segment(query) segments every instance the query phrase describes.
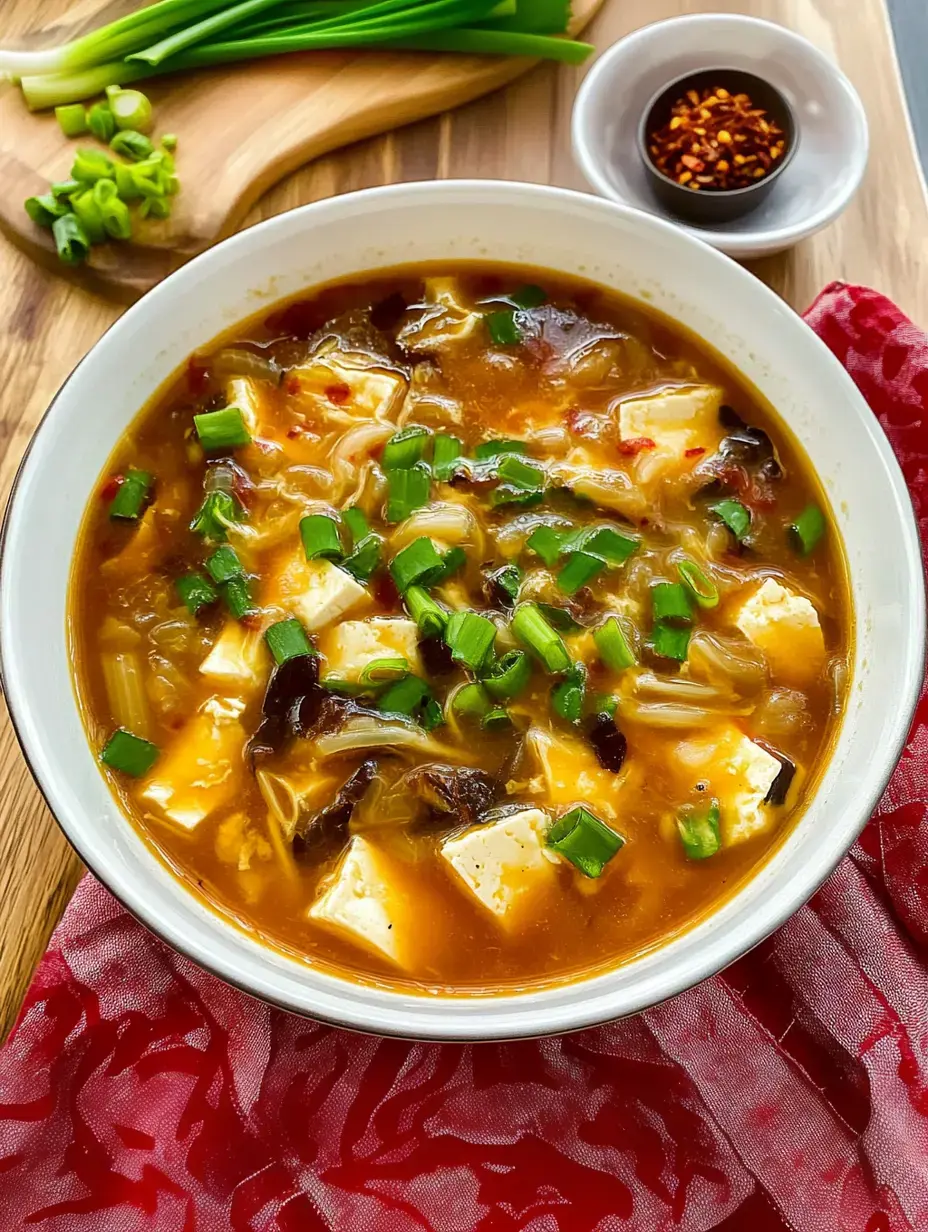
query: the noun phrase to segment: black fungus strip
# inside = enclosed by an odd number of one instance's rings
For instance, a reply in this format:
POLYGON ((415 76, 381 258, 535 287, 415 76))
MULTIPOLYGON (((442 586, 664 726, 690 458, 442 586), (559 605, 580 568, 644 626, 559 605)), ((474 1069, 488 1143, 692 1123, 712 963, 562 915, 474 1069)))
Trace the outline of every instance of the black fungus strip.
POLYGON ((456 821, 472 824, 491 806, 495 792, 495 784, 490 775, 480 770, 437 763, 430 763, 415 768, 404 778, 404 784, 437 815, 453 815, 456 821))
POLYGON ((361 801, 369 788, 378 770, 378 762, 374 759, 367 759, 357 768, 340 789, 331 803, 321 810, 298 821, 293 840, 294 851, 301 855, 342 843, 346 840, 348 826, 355 808, 361 801))
POLYGON ((763 745, 765 749, 780 762, 780 770, 770 787, 763 803, 781 807, 785 803, 796 772, 796 766, 788 757, 767 745, 763 745))
POLYGON ((601 766, 609 772, 616 774, 622 769, 627 751, 627 739, 617 726, 613 717, 603 712, 594 716, 587 729, 587 736, 601 766))

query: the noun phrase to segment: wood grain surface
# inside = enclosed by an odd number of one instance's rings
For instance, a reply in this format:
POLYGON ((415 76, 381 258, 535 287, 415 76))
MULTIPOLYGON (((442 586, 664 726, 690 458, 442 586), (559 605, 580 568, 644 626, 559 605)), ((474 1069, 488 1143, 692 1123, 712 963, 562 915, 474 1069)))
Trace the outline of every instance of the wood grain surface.
MULTIPOLYGON (((136 220, 133 245, 95 245, 88 262, 68 274, 88 289, 130 302, 185 261, 234 229, 261 194, 288 172, 329 151, 469 101, 516 79, 532 67, 532 61, 514 58, 349 51, 296 54, 184 75, 182 88, 174 77, 141 83, 155 106, 158 133, 178 133, 177 171, 183 185, 169 220, 136 220)), ((26 197, 46 192, 48 183, 67 179, 76 146, 97 146, 92 136, 71 142, 47 113, 29 113, 18 89, 0 87, 0 182, 6 186, 0 198, 0 229, 31 256, 53 268, 58 260, 50 232, 32 223, 21 206, 26 197)), ((579 34, 604 0, 573 0, 571 31, 579 34)), ((131 3, 104 7, 109 18, 135 6, 131 3)), ((77 5, 83 19, 89 5, 85 0, 77 5)))
MULTIPOLYGON (((838 277, 878 286, 914 318, 928 326, 928 265, 922 260, 928 217, 924 187, 914 159, 883 0, 854 0, 852 12, 845 0, 608 0, 587 34, 601 49, 646 22, 687 12, 718 11, 749 13, 793 26, 838 60, 862 94, 875 139, 869 172, 861 194, 841 221, 788 254, 756 263, 753 270, 800 310, 824 284, 838 277)), ((569 149, 569 111, 582 70, 541 65, 505 90, 462 108, 322 158, 275 186, 247 216, 246 225, 304 203, 351 190, 395 181, 461 176, 520 179, 583 188, 569 149)), ((32 430, 59 384, 120 310, 42 269, 0 238, 0 499, 4 499, 32 430)), ((80 873, 79 865, 34 788, 5 716, 0 727, 0 1030, 10 1025, 36 963, 80 873)), ((29 29, 35 0, 0 0, 0 35, 29 29)), ((47 20, 59 0, 44 0, 47 20)))

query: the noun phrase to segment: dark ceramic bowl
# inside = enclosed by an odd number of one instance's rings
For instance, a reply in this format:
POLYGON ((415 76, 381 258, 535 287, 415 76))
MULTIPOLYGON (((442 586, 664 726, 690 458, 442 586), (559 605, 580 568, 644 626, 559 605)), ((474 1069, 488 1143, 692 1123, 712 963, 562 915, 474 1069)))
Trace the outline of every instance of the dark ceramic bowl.
POLYGON ((794 112, 784 95, 769 83, 750 72, 720 67, 701 70, 675 79, 657 93, 645 108, 639 125, 637 139, 639 153, 653 194, 664 209, 681 219, 694 224, 724 223, 745 215, 759 206, 769 195, 791 162, 797 148, 799 137, 794 112), (747 93, 756 106, 763 108, 782 129, 786 139, 785 154, 775 170, 752 185, 733 190, 695 191, 679 184, 656 168, 648 151, 648 136, 669 121, 673 105, 690 89, 716 88, 720 86, 732 94, 747 93))

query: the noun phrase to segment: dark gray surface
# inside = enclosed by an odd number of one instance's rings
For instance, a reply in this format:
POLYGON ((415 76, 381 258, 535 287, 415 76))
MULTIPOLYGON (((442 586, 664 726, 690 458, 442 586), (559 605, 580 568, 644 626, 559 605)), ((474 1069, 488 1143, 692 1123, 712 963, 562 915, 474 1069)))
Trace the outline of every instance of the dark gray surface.
POLYGON ((888 0, 889 8, 903 80, 905 85, 913 127, 923 169, 928 173, 928 0, 888 0))

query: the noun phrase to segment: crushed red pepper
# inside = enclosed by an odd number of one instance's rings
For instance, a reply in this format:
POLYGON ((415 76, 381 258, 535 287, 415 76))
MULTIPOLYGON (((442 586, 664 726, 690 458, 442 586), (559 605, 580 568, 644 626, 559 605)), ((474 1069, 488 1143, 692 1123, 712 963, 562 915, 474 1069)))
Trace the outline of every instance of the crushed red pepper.
POLYGON ((690 189, 698 191, 727 191, 748 187, 769 174, 786 154, 786 135, 778 123, 762 108, 756 107, 747 93, 733 94, 721 87, 690 90, 673 104, 668 122, 648 135, 648 150, 655 167, 669 178, 690 189))

